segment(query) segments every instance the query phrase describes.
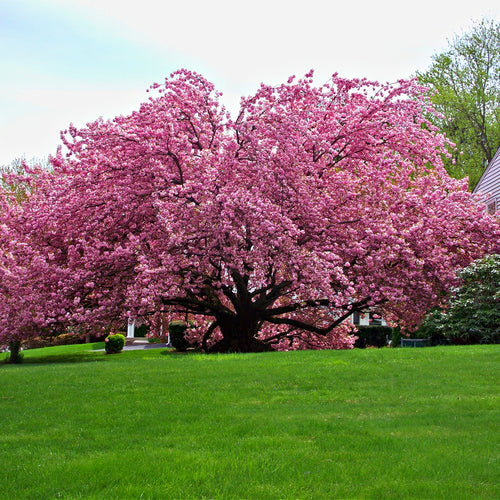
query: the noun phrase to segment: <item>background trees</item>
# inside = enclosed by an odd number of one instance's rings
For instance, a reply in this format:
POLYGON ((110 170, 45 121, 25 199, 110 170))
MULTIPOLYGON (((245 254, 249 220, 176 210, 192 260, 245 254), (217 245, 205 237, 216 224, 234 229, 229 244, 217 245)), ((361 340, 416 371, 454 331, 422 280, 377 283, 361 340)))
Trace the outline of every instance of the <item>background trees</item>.
POLYGON ((37 159, 33 158, 27 161, 23 158, 15 158, 10 164, 0 166, 0 187, 14 194, 18 202, 25 200, 28 194, 32 191, 37 172, 44 169, 46 170, 51 168, 48 159, 37 159))
MULTIPOLYGON (((376 306, 382 314, 409 326, 418 322, 425 311, 440 303, 455 277, 454 271, 495 247, 499 228, 470 198, 463 184, 448 177, 440 161, 446 140, 422 114, 428 105, 414 81, 386 87, 366 81, 346 80, 334 75, 328 85, 314 87, 311 74, 275 88, 263 85, 255 95, 242 100, 241 113, 233 123, 218 102, 219 93, 202 76, 183 70, 172 75, 137 112, 108 121, 99 120, 79 130, 71 126, 64 137, 69 153, 52 158, 53 172, 39 172, 35 192, 2 219, 11 236, 26 243, 33 253, 26 257, 13 246, 12 259, 37 278, 30 302, 39 326, 77 323, 97 327, 131 317, 144 319, 165 312, 195 317, 204 349, 214 351, 253 351, 273 348, 324 347, 349 347, 352 343, 346 321, 353 312, 376 306)), ((0 327, 4 339, 9 330, 23 331, 27 318, 13 313, 0 327)), ((20 283, 12 283, 11 297, 26 294, 20 283)))
POLYGON ((455 178, 469 177, 469 186, 472 190, 500 145, 500 23, 485 19, 474 24, 470 31, 454 38, 445 52, 435 55, 431 66, 425 73, 417 73, 420 82, 430 87, 434 93, 432 100, 435 107, 443 116, 432 114, 428 117, 456 144, 457 150, 452 152, 452 157, 444 160, 447 171, 455 178))

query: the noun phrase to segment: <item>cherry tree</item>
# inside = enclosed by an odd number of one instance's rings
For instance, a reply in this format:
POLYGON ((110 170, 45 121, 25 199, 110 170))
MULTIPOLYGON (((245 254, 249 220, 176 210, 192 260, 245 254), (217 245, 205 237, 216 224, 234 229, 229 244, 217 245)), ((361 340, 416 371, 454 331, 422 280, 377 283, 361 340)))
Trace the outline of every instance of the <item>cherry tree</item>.
MULTIPOLYGON (((46 315, 51 314, 58 301, 57 293, 46 293, 43 301, 40 301, 40 290, 54 283, 54 279, 63 269, 51 269, 44 256, 23 232, 18 230, 19 226, 11 223, 15 220, 20 222, 19 215, 21 208, 16 199, 16 193, 9 190, 0 192, 0 257, 0 346, 8 345, 10 353, 9 362, 20 362, 22 358, 19 353, 22 341, 41 334, 51 334, 51 328, 47 326, 46 315)), ((55 327, 55 323, 50 326, 55 327)))
POLYGON ((242 99, 240 112, 233 120, 219 103, 220 94, 200 75, 183 70, 151 88, 152 96, 134 113, 108 121, 98 120, 79 130, 72 126, 62 135, 68 153, 51 158, 53 171, 39 176, 36 189, 10 223, 22 232, 49 269, 38 289, 40 305, 57 290, 57 306, 43 312, 46 325, 63 321, 99 326, 123 318, 149 318, 164 312, 196 318, 195 336, 206 351, 255 351, 271 349, 351 347, 349 316, 373 307, 387 318, 409 328, 418 323, 426 311, 442 302, 455 279, 455 271, 498 247, 498 225, 468 194, 465 182, 451 179, 445 172, 440 155, 446 152, 446 139, 424 116, 430 109, 424 90, 413 80, 386 86, 364 80, 345 80, 336 75, 324 86, 314 86, 312 72, 300 80, 291 79, 278 87, 262 85, 254 96, 242 99))

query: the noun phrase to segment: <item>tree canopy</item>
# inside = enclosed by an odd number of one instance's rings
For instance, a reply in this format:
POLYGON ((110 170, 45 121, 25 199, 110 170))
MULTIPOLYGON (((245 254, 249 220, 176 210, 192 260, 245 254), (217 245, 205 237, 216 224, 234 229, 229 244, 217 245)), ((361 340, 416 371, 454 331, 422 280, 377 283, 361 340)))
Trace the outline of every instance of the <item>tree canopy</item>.
POLYGON ((435 107, 442 115, 430 114, 430 119, 457 145, 451 157, 444 160, 447 171, 455 178, 469 177, 470 190, 474 188, 486 167, 500 146, 500 23, 490 20, 484 19, 473 25, 470 31, 456 37, 450 42, 447 50, 434 56, 432 66, 425 72, 417 74, 421 83, 430 87, 434 93, 432 100, 435 107))
POLYGON ((450 178, 441 164, 447 140, 423 115, 430 108, 423 89, 413 80, 385 86, 363 80, 345 80, 336 75, 325 86, 314 86, 312 75, 274 87, 262 85, 255 95, 241 100, 241 113, 233 121, 219 103, 219 96, 212 84, 196 73, 182 70, 151 88, 153 95, 135 113, 108 121, 98 120, 79 130, 72 126, 62 135, 69 153, 51 158, 53 171, 40 172, 35 189, 23 203, 4 203, 0 225, 10 246, 3 248, 1 272, 10 276, 1 293, 10 300, 0 302, 0 340, 16 333, 74 323, 98 327, 131 317, 152 320, 160 314, 187 315, 194 320, 199 342, 206 351, 254 351, 270 349, 351 347, 353 342, 349 318, 353 312, 375 307, 388 319, 415 326, 429 308, 440 304, 456 278, 454 271, 498 247, 498 223, 473 201, 464 183, 450 178))

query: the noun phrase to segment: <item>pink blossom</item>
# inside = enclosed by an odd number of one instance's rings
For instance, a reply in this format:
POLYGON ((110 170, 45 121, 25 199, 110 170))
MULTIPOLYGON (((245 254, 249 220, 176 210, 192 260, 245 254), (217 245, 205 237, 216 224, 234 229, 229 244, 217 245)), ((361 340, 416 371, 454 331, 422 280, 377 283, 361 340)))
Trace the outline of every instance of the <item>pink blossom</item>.
POLYGON ((324 86, 314 87, 311 72, 302 80, 291 79, 277 87, 262 85, 255 95, 241 99, 241 110, 235 121, 228 117, 212 84, 196 73, 180 70, 150 89, 150 98, 133 113, 106 121, 99 119, 79 130, 71 124, 61 137, 69 153, 58 152, 51 160, 54 172, 39 172, 30 179, 33 194, 21 203, 13 202, 9 193, 3 191, 0 202, 0 292, 0 341, 25 337, 39 331, 74 325, 82 328, 123 327, 129 317, 149 322, 164 335, 166 317, 195 318, 188 336, 206 350, 242 350, 352 347, 354 339, 350 316, 374 306, 388 320, 409 327, 418 323, 427 310, 441 303, 449 287, 455 283, 455 271, 488 252, 499 251, 499 222, 487 215, 466 190, 465 183, 451 179, 442 167, 441 154, 446 154, 447 140, 422 114, 431 104, 415 81, 401 81, 394 85, 334 77, 324 86))

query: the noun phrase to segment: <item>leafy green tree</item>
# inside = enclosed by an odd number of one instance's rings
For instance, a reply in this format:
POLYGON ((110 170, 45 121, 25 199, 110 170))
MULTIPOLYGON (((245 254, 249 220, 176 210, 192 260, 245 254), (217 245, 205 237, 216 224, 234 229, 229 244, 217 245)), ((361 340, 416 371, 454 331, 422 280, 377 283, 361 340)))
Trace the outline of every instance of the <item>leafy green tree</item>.
POLYGON ((435 107, 443 117, 429 116, 430 120, 442 130, 456 145, 457 149, 452 152, 452 157, 445 160, 445 166, 452 177, 461 178, 468 176, 470 189, 474 188, 483 172, 485 167, 492 159, 500 144, 500 23, 490 20, 485 19, 473 25, 470 31, 454 38, 445 52, 433 56, 433 63, 425 73, 416 73, 419 81, 430 88, 434 94, 432 100, 435 107))
POLYGON ((442 333, 454 343, 462 344, 483 343, 500 343, 500 255, 491 255, 475 261, 459 272, 460 286, 453 289, 447 311, 437 311, 429 316, 426 321, 428 325, 442 333))
POLYGON ((51 170, 51 166, 47 158, 41 159, 32 158, 30 161, 23 158, 16 158, 9 164, 0 165, 0 187, 9 192, 13 193, 17 201, 23 201, 29 193, 31 193, 34 186, 34 181, 39 170, 51 170))

